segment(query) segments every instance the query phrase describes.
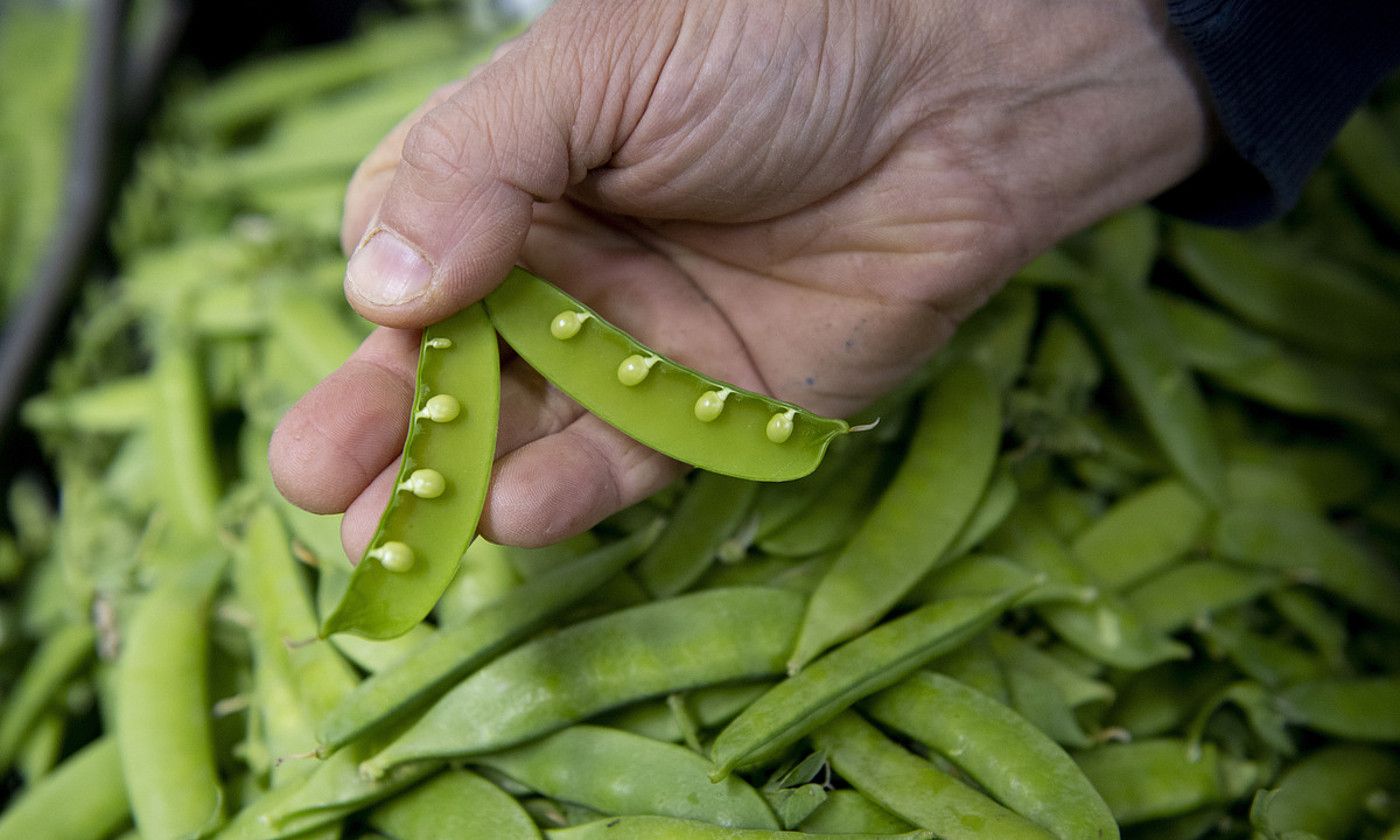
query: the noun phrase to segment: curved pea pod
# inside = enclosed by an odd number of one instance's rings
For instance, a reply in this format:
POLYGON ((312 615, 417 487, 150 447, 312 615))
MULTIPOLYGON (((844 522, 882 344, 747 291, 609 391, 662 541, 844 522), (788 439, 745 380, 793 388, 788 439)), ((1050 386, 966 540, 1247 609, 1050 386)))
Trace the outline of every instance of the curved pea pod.
POLYGON ((739 588, 700 592, 616 612, 575 625, 525 644, 485 666, 446 694, 397 739, 361 766, 370 777, 402 763, 440 757, 470 755, 504 748, 629 702, 706 685, 771 676, 781 671, 781 661, 792 641, 801 608, 801 596, 769 588, 739 588))
POLYGON ((322 622, 321 636, 344 631, 379 640, 404 634, 427 616, 456 573, 460 559, 474 536, 494 460, 499 394, 499 363, 496 339, 481 305, 475 305, 423 331, 418 365, 417 388, 395 489, 374 535, 339 600, 322 622))
POLYGON ((1070 548, 1077 562, 1098 581, 1117 590, 1132 585, 1178 561, 1198 543, 1207 524, 1208 510, 1182 482, 1169 479, 1151 485, 1117 502, 1074 538, 1070 548))
POLYGON ((757 540, 757 545, 763 552, 786 557, 805 557, 837 549, 851 538, 866 517, 873 497, 879 492, 882 480, 887 474, 887 458, 878 450, 870 448, 864 458, 851 465, 826 492, 785 524, 757 540))
POLYGON ((368 824, 398 840, 462 840, 466 838, 490 838, 494 840, 538 840, 541 835, 528 813, 509 795, 485 779, 465 770, 449 770, 377 807, 368 814, 368 824))
POLYGON ((128 822, 130 814, 117 745, 114 738, 109 736, 97 740, 69 758, 39 782, 8 802, 0 817, 0 840, 35 840, 39 838, 68 838, 72 840, 99 840, 110 836, 128 822))
POLYGON ((657 816, 625 816, 598 820, 580 825, 546 831, 547 840, 653 840, 660 837, 669 840, 798 840, 805 837, 839 837, 844 840, 934 840, 930 832, 917 831, 900 834, 863 834, 813 835, 801 832, 728 828, 704 822, 657 816))
POLYGON ((814 744, 826 753, 833 769, 862 794, 885 809, 919 827, 932 830, 941 840, 1054 840, 1054 835, 895 744, 855 712, 845 712, 812 734, 814 744))
POLYGON ((636 572, 646 590, 656 597, 669 597, 687 589, 699 579, 714 560, 721 546, 749 515, 758 484, 700 471, 696 476, 660 535, 646 555, 639 563, 636 572))
POLYGON ((799 638, 789 663, 790 670, 799 669, 830 646, 850 638, 874 624, 940 561, 976 508, 992 475, 1001 436, 1000 398, 987 374, 973 363, 962 363, 946 371, 927 395, 908 451, 896 474, 865 521, 845 547, 810 598, 799 638))
POLYGON ((1220 754, 1213 744, 1205 744, 1198 750, 1191 750, 1183 741, 1172 739, 1152 739, 1128 743, 1110 744, 1075 754, 1075 761, 1101 795, 1120 824, 1126 826, 1154 819, 1181 815, 1210 804, 1232 802, 1248 794, 1261 780, 1261 770, 1257 765, 1220 754))
POLYGON ((1133 283, 1100 281, 1084 285, 1073 293, 1073 300, 1129 392, 1153 436, 1175 471, 1212 506, 1218 506, 1225 498, 1223 467, 1215 434, 1203 398, 1191 374, 1175 349, 1170 324, 1145 287, 1133 283))
POLYGON ((62 688, 95 654, 95 632, 86 621, 65 625, 42 643, 16 681, 9 687, 0 719, 0 775, 7 771, 35 723, 62 688))
POLYGON ((453 683, 515 644, 560 610, 592 593, 627 566, 655 540, 660 522, 531 579, 454 627, 443 628, 408 657, 359 683, 321 722, 317 735, 323 746, 336 749, 375 726, 420 707, 453 683))
POLYGON ((883 835, 896 834, 909 831, 913 828, 909 823, 892 814, 853 789, 836 789, 828 792, 827 797, 800 826, 801 830, 810 834, 855 834, 859 833, 883 835))
POLYGON ((802 477, 815 469, 832 439, 851 430, 844 421, 821 417, 795 406, 709 378, 654 352, 551 284, 517 267, 484 302, 497 331, 531 366, 597 416, 647 446, 710 472, 757 481, 784 481, 802 477))
POLYGON ((1026 593, 1018 603, 1024 605, 1061 602, 1090 603, 1098 596, 1094 587, 1068 585, 1049 581, 1045 574, 1032 571, 1010 559, 990 554, 971 554, 963 557, 944 567, 934 570, 917 584, 904 599, 904 603, 918 605, 942 598, 992 594, 1014 588, 1024 588, 1026 593))
POLYGON ((169 515, 173 526, 191 536, 206 538, 215 532, 217 521, 215 509, 220 494, 217 463, 205 390, 192 340, 177 329, 163 339, 151 374, 160 408, 148 414, 156 461, 163 479, 157 483, 159 502, 169 515))
POLYGON ((1354 543, 1323 518, 1307 512, 1263 506, 1237 505, 1221 513, 1212 536, 1213 548, 1220 557, 1244 564, 1275 570, 1333 593, 1377 617, 1400 625, 1400 570, 1354 543))
POLYGON ((1284 689, 1277 697, 1278 707, 1289 722, 1331 735, 1352 740, 1395 743, 1400 742, 1400 676, 1389 675, 1372 677, 1323 679, 1297 683, 1284 689))
POLYGON ((1267 593, 1282 588, 1287 582, 1282 576, 1267 570, 1248 569, 1208 560, 1201 560, 1183 564, 1168 570, 1136 586, 1124 596, 1128 606, 1144 624, 1160 632, 1171 633, 1188 626, 1196 619, 1235 605, 1250 602, 1267 593))
POLYGON ((1250 820, 1258 836, 1270 840, 1289 840, 1296 832, 1328 839, 1351 837, 1365 813, 1367 799, 1378 792, 1393 791, 1400 785, 1400 760, 1393 754, 1369 747, 1354 745, 1337 745, 1324 748, 1306 757, 1288 769, 1271 789, 1259 792, 1250 808, 1250 820))
POLYGON ((1198 226, 1176 225, 1171 229, 1170 244, 1173 261, 1208 295, 1254 325, 1312 349, 1350 359, 1383 361, 1400 357, 1400 332, 1394 328, 1400 321, 1400 303, 1343 264, 1326 260, 1282 239, 1267 240, 1198 226))
POLYGON ((748 707, 717 736, 710 750, 715 769, 711 778, 722 779, 733 771, 768 759, 861 699, 900 680, 934 658, 951 651, 987 628, 1026 590, 1021 587, 992 595, 949 599, 936 602, 873 629, 848 642, 777 685, 748 707))
POLYGON ((861 708, 876 721, 909 736, 946 757, 1005 806, 1050 831, 1061 840, 1118 837, 1117 824, 1101 796, 1067 753, 1034 725, 998 701, 939 673, 921 672, 867 700, 861 708))
POLYGON ((707 779, 708 762, 690 749, 614 729, 580 724, 511 749, 472 757, 472 763, 485 765, 548 797, 580 804, 607 815, 654 815, 705 821, 728 827, 777 829, 779 824, 762 796, 748 783, 734 777, 715 785, 707 779))

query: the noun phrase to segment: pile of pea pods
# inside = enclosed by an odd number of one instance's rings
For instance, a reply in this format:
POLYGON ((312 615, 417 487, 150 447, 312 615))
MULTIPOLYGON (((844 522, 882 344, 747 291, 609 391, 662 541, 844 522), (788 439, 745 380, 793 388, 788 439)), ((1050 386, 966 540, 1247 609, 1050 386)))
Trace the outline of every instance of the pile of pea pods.
MULTIPOLYGON (((1400 86, 1391 83, 1348 126, 1294 213, 1248 234, 1195 227, 1142 206, 1111 218, 1027 266, 924 370, 853 423, 880 418, 873 430, 839 436, 810 476, 766 484, 700 471, 577 537, 537 550, 473 541, 429 618, 383 640, 321 629, 351 578, 335 517, 307 514, 279 498, 265 465, 269 434, 289 404, 346 358, 370 329, 343 304, 337 232, 343 185, 360 157, 434 86, 482 59, 502 34, 427 15, 377 22, 351 43, 266 59, 215 81, 183 80, 123 195, 111 235, 121 263, 115 281, 92 283, 42 392, 25 404, 22 420, 43 442, 52 476, 22 475, 5 488, 0 584, 0 838, 483 838, 749 840, 805 835, 1003 840, 1400 839, 1400 86)), ((427 539, 462 539, 441 521, 427 539)))

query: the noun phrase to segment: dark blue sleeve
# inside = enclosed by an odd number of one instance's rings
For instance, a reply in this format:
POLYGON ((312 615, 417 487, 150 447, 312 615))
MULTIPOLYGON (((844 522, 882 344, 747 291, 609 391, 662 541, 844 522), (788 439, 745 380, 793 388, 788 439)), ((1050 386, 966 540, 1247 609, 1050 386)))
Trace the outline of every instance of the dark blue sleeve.
POLYGON ((1284 213, 1297 199, 1304 181, 1320 161, 1346 118, 1390 71, 1400 65, 1400 0, 1167 0, 1168 15, 1194 56, 1211 97, 1217 121, 1227 145, 1190 179, 1157 200, 1162 209, 1203 222, 1225 225, 1250 225, 1284 213))

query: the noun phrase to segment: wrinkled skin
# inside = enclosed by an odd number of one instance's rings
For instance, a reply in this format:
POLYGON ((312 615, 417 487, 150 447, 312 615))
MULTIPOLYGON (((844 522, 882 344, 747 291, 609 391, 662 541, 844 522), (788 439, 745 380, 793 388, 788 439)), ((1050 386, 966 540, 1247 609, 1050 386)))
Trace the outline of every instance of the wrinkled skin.
MULTIPOLYGON (((482 298, 516 261, 551 279, 657 349, 711 375, 832 415, 846 416, 875 400, 928 358, 1012 272, 1068 234, 1180 182, 1203 162, 1210 136, 1201 93, 1154 0, 948 0, 936 3, 783 1, 756 3, 637 0, 605 3, 561 2, 468 80, 445 87, 399 125, 362 164, 349 187, 344 223, 347 299, 365 317, 382 325, 344 366, 305 397, 285 418, 274 437, 270 462, 287 497, 319 513, 346 510, 343 537, 352 558, 364 548, 391 488, 411 400, 417 329, 482 298)), ((518 359, 505 358, 498 458, 481 530, 494 541, 538 546, 574 533, 665 485, 685 468, 608 427, 544 382, 518 359)))

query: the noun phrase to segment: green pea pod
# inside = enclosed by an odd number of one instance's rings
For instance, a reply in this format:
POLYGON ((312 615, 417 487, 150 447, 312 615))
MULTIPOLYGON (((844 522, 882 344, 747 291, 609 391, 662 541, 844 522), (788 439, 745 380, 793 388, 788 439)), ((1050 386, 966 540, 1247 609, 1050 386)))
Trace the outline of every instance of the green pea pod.
POLYGON ((1400 154, 1392 133, 1388 133, 1382 120, 1372 111, 1366 108, 1356 110, 1339 133, 1333 148, 1335 156, 1349 176, 1349 184, 1358 191, 1375 210, 1385 217, 1393 231, 1400 231, 1400 154))
POLYGON ((1017 287, 1008 287, 994 295, 976 312, 960 325, 953 338, 932 362, 936 372, 961 364, 971 363, 981 368, 987 375, 998 394, 1004 393, 1019 379, 1026 365, 1027 350, 1036 324, 1037 296, 1017 287))
POLYGON ((1219 753, 1213 744, 1206 744, 1198 751, 1191 751, 1183 741, 1171 739, 1151 739, 1127 743, 1105 745, 1073 756, 1081 769, 1102 796, 1120 825, 1127 826, 1150 820, 1181 815, 1210 804, 1233 802, 1248 794, 1260 780, 1261 771, 1258 766, 1219 753))
POLYGON ((1400 676, 1389 675, 1372 677, 1323 679, 1297 683, 1283 690, 1277 697, 1278 706, 1289 722, 1337 737, 1353 740, 1394 743, 1400 742, 1400 676))
POLYGON ((848 466, 826 492, 780 527, 756 540, 757 545, 763 552, 785 557, 805 557, 838 549, 851 538, 866 517, 871 498, 879 492, 881 481, 886 475, 887 458, 880 457, 883 453, 871 447, 865 449, 863 458, 848 466))
POLYGON ((1077 562, 1093 577, 1108 587, 1121 590, 1134 584, 1175 563, 1199 542, 1207 522, 1208 510, 1187 487, 1179 481, 1168 479, 1151 485, 1117 502, 1091 525, 1075 537, 1070 548, 1077 562))
POLYGON ((789 663, 789 670, 798 670, 824 650, 869 628, 902 597, 940 560, 974 512, 992 474, 1001 435, 1000 400, 986 372, 972 363, 963 363, 948 370, 927 394, 914 436, 900 468, 861 527, 851 539, 811 596, 798 642, 789 663))
POLYGON ((755 542, 760 542, 771 534, 780 531, 818 501, 842 486, 843 477, 852 466, 870 458, 874 436, 845 436, 833 442, 820 465, 808 476, 789 482, 774 482, 761 484, 755 500, 754 512, 758 522, 754 536, 755 542))
POLYGON ((123 781, 121 761, 115 739, 109 736, 97 740, 69 758, 40 782, 9 801, 0 818, 0 840, 35 840, 39 838, 69 838, 73 840, 99 840, 110 836, 128 822, 131 813, 123 781))
POLYGON ((814 812, 827 799, 828 793, 822 784, 813 782, 797 786, 763 790, 762 795, 768 802, 784 829, 795 829, 814 812))
POLYGON ((1026 588, 1026 593, 1018 603, 1025 605, 1060 602, 1091 603, 1098 594, 1093 587, 1066 585, 1049 581, 1046 575, 1032 571, 1012 560, 995 555, 971 554, 963 557, 944 567, 934 570, 917 584, 904 599, 903 603, 911 605, 923 604, 942 598, 992 594, 1012 588, 1026 588))
POLYGON ((721 779, 738 769, 766 760, 863 698, 902 679, 932 659, 949 652, 984 630, 1026 591, 1024 587, 990 595, 948 599, 931 604, 868 631, 779 683, 748 707, 717 736, 710 752, 715 768, 711 778, 721 779))
POLYGON ((933 831, 942 840, 1054 840, 1054 835, 895 744, 853 711, 844 713, 813 733, 812 740, 819 749, 825 751, 834 770, 864 796, 910 823, 933 831))
POLYGON ((1145 287, 1130 283, 1100 280, 1075 291, 1072 299, 1127 388, 1153 436, 1175 471, 1213 507, 1224 501, 1224 477, 1219 448, 1203 399, 1191 374, 1175 350, 1170 324, 1145 287))
POLYGON ((1301 587, 1271 591, 1269 598, 1270 604, 1289 625, 1312 645, 1334 672, 1343 673, 1350 667, 1347 649, 1349 634, 1344 617, 1309 591, 1301 587))
POLYGON ((1003 461, 998 466, 992 476, 983 497, 953 544, 946 550, 944 562, 960 558, 978 547, 1006 518, 1019 500, 1019 487, 1007 463, 1003 461))
POLYGON ((1160 632, 1171 633, 1188 626, 1195 620, 1235 605, 1250 602, 1269 592, 1283 587, 1287 582, 1282 576, 1267 570, 1246 569, 1210 560, 1201 560, 1183 564, 1168 570, 1140 584, 1125 594, 1125 602, 1144 624, 1160 632))
POLYGON ((1378 361, 1393 360, 1400 355, 1400 332, 1394 328, 1400 321, 1400 303, 1346 266, 1305 251, 1281 238, 1270 241, 1233 232, 1178 224, 1171 229, 1170 245, 1173 261, 1207 294, 1250 323, 1308 348, 1348 359, 1378 361))
POLYGON ((9 689, 0 719, 0 773, 8 770, 34 724, 66 683, 95 655, 95 632, 86 621, 66 625, 43 642, 19 677, 9 689))
MULTIPOLYGON (((708 728, 722 725, 730 721, 770 687, 771 683, 762 682, 712 686, 688 692, 684 695, 685 706, 697 727, 708 728)), ((668 701, 645 701, 605 716, 600 720, 604 725, 656 740, 674 743, 685 739, 686 735, 668 697, 668 701)))
POLYGON ((1302 648, 1292 641, 1265 634, 1250 627, 1248 621, 1236 610, 1218 614, 1196 628, 1216 657, 1228 658, 1233 665, 1252 679, 1275 688, 1299 682, 1322 678, 1329 675, 1327 664, 1312 652, 1302 648))
POLYGON ((220 494, 217 465, 206 396, 192 340, 177 331, 161 342, 152 374, 160 407, 149 414, 151 433, 162 478, 158 483, 158 499, 170 517, 173 526, 191 536, 206 538, 217 530, 215 508, 220 494))
POLYGON ((427 616, 456 573, 460 559, 475 533, 494 459, 499 395, 499 363, 496 339, 481 305, 475 305, 423 331, 418 365, 417 387, 396 486, 376 531, 340 599, 321 624, 322 637, 341 631, 378 639, 402 635, 427 616))
POLYGON ((1135 675, 1119 689, 1117 700, 1110 708, 1106 720, 1109 725, 1127 732, 1136 739, 1156 737, 1178 729, 1209 696, 1229 683, 1234 673, 1224 665, 1212 664, 1171 662, 1145 670, 1135 675))
POLYGON ((1216 712, 1227 704, 1235 706, 1242 712, 1249 727, 1262 743, 1281 756, 1291 756, 1295 751, 1294 745, 1286 730, 1285 719, 1278 709, 1272 691, 1257 683, 1245 681, 1228 685, 1204 703, 1186 730, 1188 749, 1198 750, 1207 733, 1207 728, 1216 712))
POLYGON ((687 748, 604 727, 581 725, 570 727, 509 750, 472 757, 471 762, 489 767, 548 797, 580 804, 605 814, 626 815, 646 814, 707 821, 727 827, 775 829, 779 826, 763 797, 745 781, 733 777, 715 785, 707 779, 708 762, 687 748))
POLYGON ((490 838, 494 840, 538 840, 540 833, 526 811, 510 796, 487 780, 465 770, 449 770, 373 809, 368 816, 369 825, 398 840, 462 840, 466 838, 490 838))
POLYGON ((317 736, 325 748, 338 748, 376 726, 429 703, 434 696, 522 639, 559 611, 591 593, 621 571, 655 540, 660 523, 533 578, 456 626, 442 629, 405 659, 365 679, 323 718, 317 736))
POLYGON ((862 707, 875 721, 912 737, 947 758, 1005 806, 1045 828, 1062 840, 1118 837, 1118 828, 1105 802, 1067 753, 1035 726, 1000 702, 939 673, 921 672, 867 700, 862 707))
POLYGON ((758 484, 701 471, 695 478, 655 543, 638 565, 637 574, 647 591, 659 598, 675 595, 693 585, 716 558, 718 550, 749 514, 758 484))
POLYGON ((1365 812, 1367 799, 1379 791, 1394 791, 1400 784, 1400 761, 1391 753, 1360 745, 1332 745, 1307 756, 1287 770, 1269 790, 1258 792, 1250 811, 1250 821, 1258 836, 1266 840, 1284 840, 1305 832, 1327 840, 1352 836, 1365 812))
POLYGON ((851 788, 828 791, 827 797, 801 825, 802 831, 811 834, 855 834, 859 833, 888 835, 910 831, 913 827, 851 788))
POLYGON ((149 423, 152 406, 157 405, 156 384, 149 375, 137 375, 112 380, 72 393, 41 394, 26 401, 21 408, 21 417, 26 426, 43 431, 64 430, 103 434, 125 434, 144 427, 149 423))
POLYGON ((1307 512, 1260 506, 1236 505, 1222 512, 1211 537, 1214 549, 1221 558, 1254 566, 1280 571, 1304 582, 1312 583, 1389 622, 1400 624, 1400 572, 1394 565, 1374 556, 1322 518, 1307 512))
POLYGON ((491 320, 503 338, 534 368, 594 414, 649 447, 710 472, 757 481, 781 481, 799 478, 815 470, 832 438, 850 431, 845 421, 819 417, 804 409, 706 377, 652 351, 549 283, 517 267, 485 301, 491 320))
MULTIPOLYGON (((657 816, 625 816, 602 819, 580 825, 546 831, 547 840, 653 840, 660 837, 669 840, 799 840, 804 837, 831 837, 835 840, 836 835, 813 835, 797 832, 728 828, 708 823, 657 816)), ((934 840, 930 832, 915 831, 901 834, 841 834, 842 840, 934 840)))
POLYGON ((434 757, 463 756, 505 748, 595 714, 641 699, 705 685, 770 676, 781 671, 781 659, 791 645, 801 607, 801 596, 775 589, 735 589, 699 592, 608 614, 532 641, 495 660, 449 691, 402 735, 361 767, 372 777, 400 764, 434 757))
MULTIPOLYGON (((1111 703, 1116 695, 1112 687, 1069 664, 1062 658, 1039 648, 1023 637, 995 629, 989 634, 992 650, 1000 660, 1005 672, 1020 672, 1034 674, 1063 698, 1069 706, 1076 709, 1086 705, 1111 703)), ((1091 671, 1096 673, 1101 670, 1095 664, 1091 671)))
POLYGON ((1042 329, 1035 356, 1027 375, 1028 382, 1036 392, 1044 395, 1048 403, 1067 415, 1076 414, 1087 406, 1090 398, 1101 382, 1103 373, 1101 361, 1080 329, 1064 314, 1056 314, 1049 317, 1042 329))

